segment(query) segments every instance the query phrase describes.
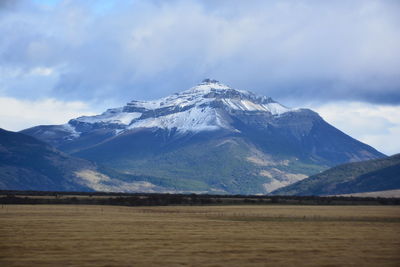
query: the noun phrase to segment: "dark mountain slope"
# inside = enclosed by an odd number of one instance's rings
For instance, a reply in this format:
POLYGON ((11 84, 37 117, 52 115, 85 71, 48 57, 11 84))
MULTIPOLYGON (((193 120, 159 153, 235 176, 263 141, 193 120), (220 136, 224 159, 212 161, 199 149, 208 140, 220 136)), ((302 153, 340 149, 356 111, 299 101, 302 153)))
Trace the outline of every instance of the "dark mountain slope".
POLYGON ((44 143, 24 134, 11 132, 0 129, 0 189, 7 189, 32 190, 72 190, 89 191, 93 190, 84 184, 82 180, 77 177, 75 173, 81 170, 96 170, 96 166, 84 160, 73 158, 55 149, 44 143))
POLYGON ((86 160, 72 157, 30 136, 24 134, 12 132, 0 129, 0 190, 32 190, 55 191, 113 191, 130 192, 143 191, 150 192, 168 190, 163 187, 166 184, 153 177, 142 177, 130 175, 125 175, 103 167, 100 167, 86 160), (150 182, 156 182, 159 186, 150 182))

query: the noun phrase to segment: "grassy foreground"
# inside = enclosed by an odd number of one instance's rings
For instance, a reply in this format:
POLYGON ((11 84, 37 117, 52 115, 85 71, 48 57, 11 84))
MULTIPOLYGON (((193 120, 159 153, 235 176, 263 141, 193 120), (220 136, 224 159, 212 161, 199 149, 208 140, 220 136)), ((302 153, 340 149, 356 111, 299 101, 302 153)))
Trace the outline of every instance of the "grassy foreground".
POLYGON ((3 205, 0 210, 0 266, 152 266, 156 265, 181 266, 398 266, 400 262, 400 207, 396 206, 231 206, 132 207, 69 205, 3 205))

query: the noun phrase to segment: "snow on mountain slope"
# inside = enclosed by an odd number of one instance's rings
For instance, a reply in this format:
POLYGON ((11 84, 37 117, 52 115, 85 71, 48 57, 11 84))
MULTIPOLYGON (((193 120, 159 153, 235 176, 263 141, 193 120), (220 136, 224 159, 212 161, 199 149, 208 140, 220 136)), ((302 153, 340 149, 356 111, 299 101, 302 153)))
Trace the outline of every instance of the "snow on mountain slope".
POLYGON ((194 131, 192 132, 206 131, 210 131, 215 130, 221 128, 229 128, 229 125, 226 125, 216 110, 209 107, 199 108, 194 106, 194 108, 181 112, 173 113, 168 115, 140 120, 131 124, 127 129, 142 128, 153 128, 157 127, 160 128, 169 129, 176 128, 178 131, 183 132, 194 131))
POLYGON ((78 121, 86 123, 114 123, 118 124, 129 125, 132 120, 140 117, 143 114, 136 112, 123 112, 122 108, 117 108, 113 109, 110 109, 103 113, 104 114, 93 116, 83 116, 76 119, 78 121))
POLYGON ((179 132, 189 132, 210 131, 223 128, 235 131, 230 125, 229 120, 225 119, 225 113, 234 111, 249 112, 260 112, 267 113, 273 116, 278 116, 282 114, 293 110, 286 107, 274 101, 270 98, 257 95, 247 91, 233 89, 215 80, 206 79, 198 85, 190 89, 158 100, 150 101, 131 101, 125 107, 110 109, 100 115, 92 116, 84 116, 71 120, 64 128, 71 132, 72 137, 76 136, 88 125, 106 126, 111 124, 115 130, 115 134, 120 134, 127 130, 138 128, 152 128, 175 129, 179 132))
POLYGON ((230 108, 234 110, 251 111, 262 111, 269 112, 273 115, 279 115, 281 114, 289 111, 289 109, 285 107, 278 103, 259 104, 245 99, 235 99, 223 98, 222 100, 224 104, 225 104, 230 108))

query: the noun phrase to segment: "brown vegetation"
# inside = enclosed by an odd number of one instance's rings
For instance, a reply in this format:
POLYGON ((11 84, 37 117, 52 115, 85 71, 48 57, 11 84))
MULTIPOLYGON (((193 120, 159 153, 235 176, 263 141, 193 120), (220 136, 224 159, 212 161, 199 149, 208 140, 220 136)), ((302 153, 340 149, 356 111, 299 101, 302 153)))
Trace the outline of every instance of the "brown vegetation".
POLYGON ((0 266, 148 266, 157 265, 190 266, 345 266, 397 266, 400 261, 400 207, 394 206, 228 206, 135 207, 68 205, 3 205, 0 211, 0 266))

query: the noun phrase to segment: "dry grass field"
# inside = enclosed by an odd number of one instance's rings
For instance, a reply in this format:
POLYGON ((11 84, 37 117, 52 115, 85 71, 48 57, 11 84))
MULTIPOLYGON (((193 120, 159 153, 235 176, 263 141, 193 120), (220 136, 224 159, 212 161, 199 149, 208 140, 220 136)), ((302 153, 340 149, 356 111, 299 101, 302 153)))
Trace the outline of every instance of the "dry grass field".
POLYGON ((138 207, 54 205, 4 205, 0 210, 0 266, 210 266, 400 266, 400 207, 396 206, 224 206, 138 207))

